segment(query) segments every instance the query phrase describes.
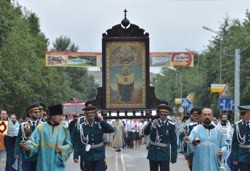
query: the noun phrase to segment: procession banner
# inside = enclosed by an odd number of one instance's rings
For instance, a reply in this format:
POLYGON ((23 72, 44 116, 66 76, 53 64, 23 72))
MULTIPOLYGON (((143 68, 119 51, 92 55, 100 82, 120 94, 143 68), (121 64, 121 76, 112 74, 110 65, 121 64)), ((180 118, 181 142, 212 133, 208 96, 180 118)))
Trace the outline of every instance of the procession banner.
POLYGON ((91 52, 46 52, 45 58, 46 64, 46 66, 51 67, 100 67, 100 63, 101 53, 91 52))
POLYGON ((172 53, 166 52, 153 52, 151 53, 150 54, 150 66, 153 67, 167 67, 171 66, 171 59, 172 53))
MULTIPOLYGON (((46 60, 46 66, 51 67, 102 67, 102 53, 100 52, 56 52, 52 51, 50 52, 46 52, 45 58, 46 60)), ((194 65, 194 56, 193 52, 151 52, 150 55, 150 67, 193 67, 194 65)))

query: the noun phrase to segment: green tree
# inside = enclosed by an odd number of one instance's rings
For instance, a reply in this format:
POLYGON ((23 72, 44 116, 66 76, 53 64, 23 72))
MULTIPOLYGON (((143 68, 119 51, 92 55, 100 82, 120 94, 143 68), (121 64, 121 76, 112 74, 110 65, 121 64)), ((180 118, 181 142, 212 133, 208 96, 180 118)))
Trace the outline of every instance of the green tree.
POLYGON ((25 113, 28 106, 35 101, 43 101, 48 105, 62 102, 70 98, 71 90, 67 75, 60 73, 59 74, 55 68, 46 68, 44 65, 44 60, 45 52, 47 48, 48 42, 43 33, 40 32, 39 25, 39 21, 35 14, 21 10, 21 8, 18 4, 14 4, 9 1, 0 1, 0 24, 0 66, 1 70, 0 79, 0 104, 10 112, 19 114, 21 113, 25 113))
POLYGON ((64 51, 77 52, 78 50, 78 46, 77 46, 73 43, 71 43, 71 39, 69 37, 61 35, 58 39, 57 37, 55 41, 53 44, 53 48, 50 50, 55 51, 64 51))
MULTIPOLYGON (((59 73, 60 72, 65 72, 67 75, 70 83, 70 87, 73 91, 71 95, 73 96, 71 97, 76 97, 80 98, 84 100, 92 99, 96 95, 96 91, 97 85, 96 85, 93 77, 88 75, 88 73, 87 69, 83 68, 58 68, 59 73)), ((61 37, 57 38, 53 44, 53 48, 51 48, 55 51, 68 51, 75 52, 78 50, 78 46, 71 42, 70 38, 69 38, 65 36, 59 36, 61 37)))

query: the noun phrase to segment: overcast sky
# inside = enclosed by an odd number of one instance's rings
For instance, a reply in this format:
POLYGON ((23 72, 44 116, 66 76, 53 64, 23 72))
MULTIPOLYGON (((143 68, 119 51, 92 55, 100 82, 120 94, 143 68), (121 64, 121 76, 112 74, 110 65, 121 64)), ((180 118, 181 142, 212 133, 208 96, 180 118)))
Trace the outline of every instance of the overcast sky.
POLYGON ((120 23, 124 16, 124 8, 128 10, 127 17, 131 23, 136 24, 150 34, 150 52, 183 51, 187 49, 198 51, 204 50, 208 44, 210 39, 217 34, 202 29, 202 26, 206 26, 218 32, 220 24, 226 16, 233 18, 244 19, 246 10, 250 8, 250 0, 122 0, 35 0, 17 0, 20 4, 36 14, 40 19, 41 30, 52 43, 55 39, 61 35, 68 36, 75 44, 79 46, 79 51, 84 52, 101 52, 101 45, 102 33, 113 26, 120 23))

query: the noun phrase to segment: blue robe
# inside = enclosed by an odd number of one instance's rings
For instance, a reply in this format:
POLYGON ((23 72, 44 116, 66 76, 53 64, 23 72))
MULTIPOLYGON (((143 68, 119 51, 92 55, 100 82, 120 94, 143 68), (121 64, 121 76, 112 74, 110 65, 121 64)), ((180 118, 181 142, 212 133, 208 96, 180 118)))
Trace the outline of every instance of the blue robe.
POLYGON ((70 156, 70 155, 72 151, 72 144, 71 144, 69 131, 64 127, 61 124, 57 126, 52 126, 46 122, 44 122, 39 125, 38 125, 27 142, 31 150, 25 153, 25 157, 31 157, 36 154, 38 154, 37 171, 66 171, 65 164, 65 163, 70 156), (57 145, 62 148, 60 153, 56 153, 55 148, 56 144, 57 145))
POLYGON ((193 164, 192 171, 219 171, 219 167, 220 160, 219 156, 217 154, 218 149, 221 149, 223 153, 223 156, 227 156, 226 151, 227 153, 227 143, 225 138, 222 132, 217 128, 216 127, 210 130, 206 129, 203 125, 199 125, 195 127, 194 127, 189 137, 191 143, 196 138, 200 138, 200 144, 195 148, 191 145, 187 146, 189 147, 189 152, 194 154, 193 155, 193 164))

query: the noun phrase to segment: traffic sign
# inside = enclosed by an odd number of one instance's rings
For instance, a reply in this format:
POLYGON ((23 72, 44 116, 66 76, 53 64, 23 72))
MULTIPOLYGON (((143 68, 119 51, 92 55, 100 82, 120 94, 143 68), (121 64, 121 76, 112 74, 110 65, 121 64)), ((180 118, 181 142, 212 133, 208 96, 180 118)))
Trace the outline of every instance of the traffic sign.
POLYGON ((229 89, 229 85, 227 83, 225 87, 223 90, 220 95, 220 97, 231 97, 231 93, 229 89))
POLYGON ((184 98, 183 97, 181 106, 183 107, 187 107, 187 108, 192 104, 190 100, 186 98, 184 98))
POLYGON ((226 85, 227 84, 211 84, 211 92, 215 92, 220 93, 222 92, 226 85))
POLYGON ((175 104, 182 104, 182 98, 175 98, 175 104))
POLYGON ((219 110, 224 110, 229 111, 234 110, 234 102, 233 98, 227 97, 219 97, 219 110))
POLYGON ((193 104, 192 104, 188 106, 187 111, 188 112, 190 112, 193 107, 193 104))

